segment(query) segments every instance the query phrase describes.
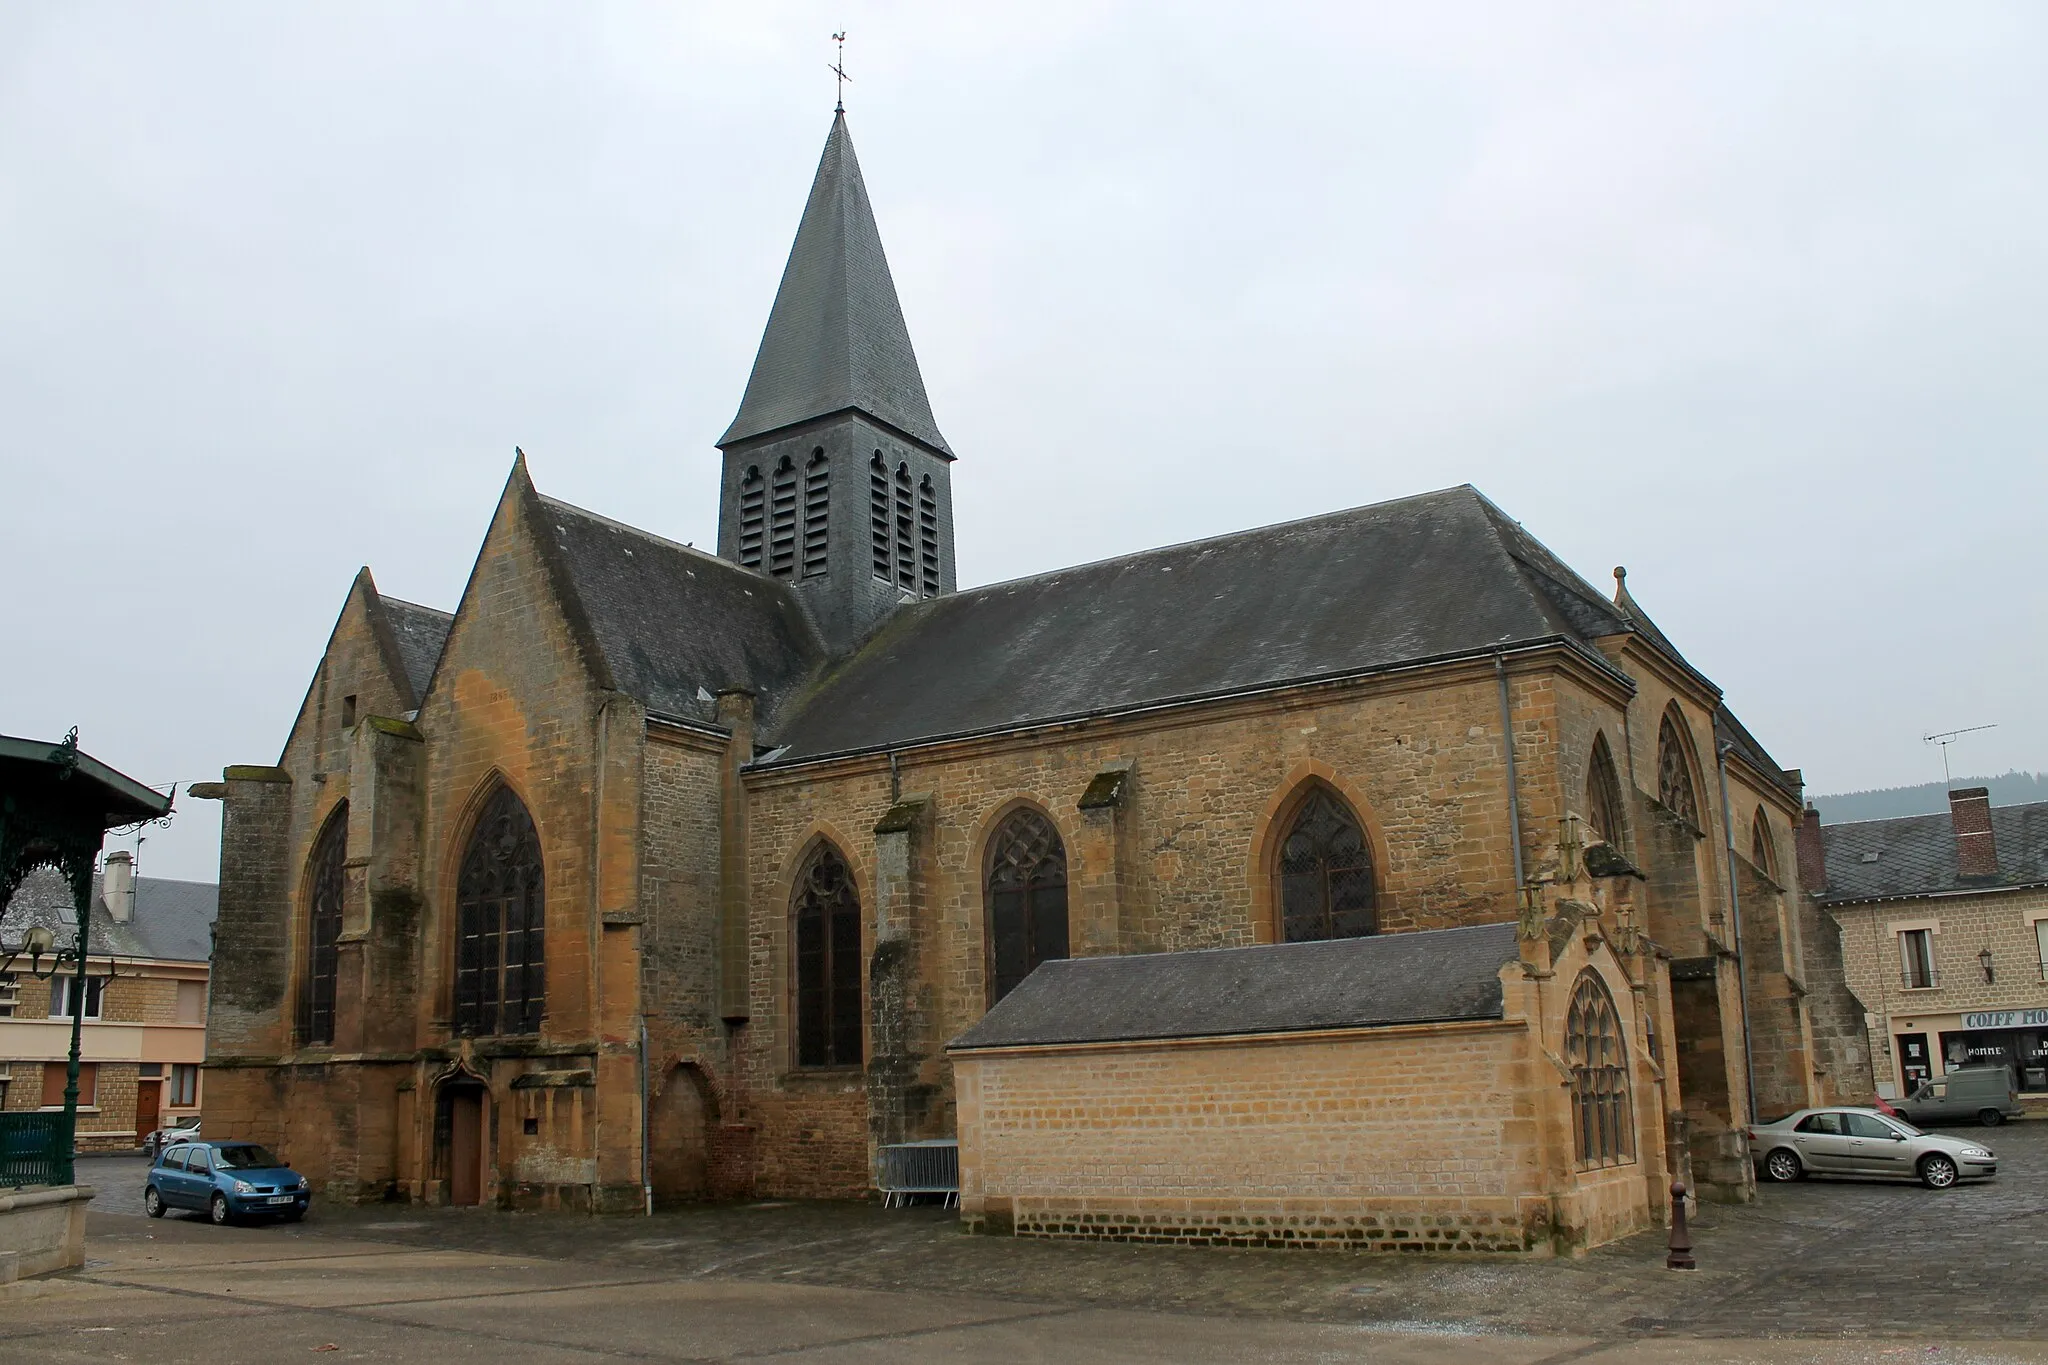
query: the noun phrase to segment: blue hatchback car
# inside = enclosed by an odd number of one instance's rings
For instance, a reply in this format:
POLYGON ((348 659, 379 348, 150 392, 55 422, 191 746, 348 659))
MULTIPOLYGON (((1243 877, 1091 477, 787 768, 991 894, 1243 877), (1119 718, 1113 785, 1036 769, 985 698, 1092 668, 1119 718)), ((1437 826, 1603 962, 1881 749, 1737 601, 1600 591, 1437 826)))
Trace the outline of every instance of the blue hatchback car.
POLYGON ((238 1217, 266 1215, 297 1222, 309 1207, 310 1191, 307 1180, 260 1144, 231 1141, 196 1141, 170 1144, 151 1167, 144 1195, 145 1210, 152 1217, 162 1217, 169 1208, 182 1208, 206 1212, 214 1224, 225 1224, 238 1217))

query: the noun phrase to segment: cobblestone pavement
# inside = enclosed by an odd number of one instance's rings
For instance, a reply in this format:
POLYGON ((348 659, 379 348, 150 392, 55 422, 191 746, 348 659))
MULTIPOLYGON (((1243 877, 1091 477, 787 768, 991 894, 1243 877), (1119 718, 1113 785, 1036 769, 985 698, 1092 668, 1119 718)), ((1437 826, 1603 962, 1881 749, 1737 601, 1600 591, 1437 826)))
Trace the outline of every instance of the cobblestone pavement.
MULTIPOLYGON (((335 1237, 537 1258, 689 1278, 969 1296, 989 1300, 1367 1325, 1386 1331, 1568 1336, 1606 1340, 1653 1337, 2048 1340, 2048 1122, 2029 1122, 1984 1134, 2001 1157, 1996 1180, 1935 1193, 1915 1185, 1821 1179, 1764 1189, 1756 1205, 1704 1208, 1694 1223, 1699 1272, 1684 1274, 1663 1270, 1663 1233, 1651 1232, 1573 1260, 1448 1259, 1350 1253, 1190 1249, 963 1236, 947 1210, 776 1201, 694 1208, 643 1218, 604 1218, 388 1206, 316 1209, 301 1227, 268 1229, 279 1239, 335 1237)), ((94 1210, 139 1213, 141 1162, 106 1160, 81 1166, 81 1178, 105 1186, 94 1210)))

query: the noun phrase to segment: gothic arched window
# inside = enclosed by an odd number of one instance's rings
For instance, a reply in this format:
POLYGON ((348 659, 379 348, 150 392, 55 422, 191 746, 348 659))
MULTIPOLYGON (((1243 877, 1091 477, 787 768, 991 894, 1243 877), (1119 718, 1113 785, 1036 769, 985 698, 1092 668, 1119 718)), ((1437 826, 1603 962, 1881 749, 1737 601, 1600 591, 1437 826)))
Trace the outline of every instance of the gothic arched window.
POLYGON ((1571 999, 1566 1024, 1566 1062, 1570 1071, 1577 1163, 1582 1167, 1617 1164, 1634 1159, 1634 1128, 1626 1056, 1617 1014, 1609 991, 1598 975, 1589 969, 1581 974, 1571 999))
POLYGON ((870 466, 870 502, 872 569, 875 577, 887 581, 891 576, 892 553, 891 549, 890 476, 881 452, 877 450, 873 455, 870 466))
POLYGON ((539 1032, 544 1002, 544 873, 537 833, 527 808, 509 788, 501 786, 486 803, 473 831, 461 867, 458 884, 454 1023, 457 1034, 475 1036, 539 1032))
POLYGON ((1063 843, 1051 821, 1038 810, 1022 807, 1004 819, 990 840, 986 880, 990 950, 990 1005, 1003 998, 1041 962, 1068 957, 1067 867, 1063 843))
POLYGON ((919 556, 922 595, 928 597, 937 595, 940 589, 940 561, 936 496, 932 478, 927 474, 919 481, 917 502, 918 512, 919 556))
POLYGON ((342 928, 348 810, 345 800, 332 812, 317 841, 310 861, 309 912, 304 982, 300 1009, 302 1042, 326 1045, 334 1040, 338 966, 337 941, 342 928))
POLYGON ((1596 840, 1620 847, 1623 833, 1621 790, 1612 756, 1603 734, 1596 735, 1589 758, 1586 786, 1586 818, 1596 840))
POLYGON ((768 567, 770 575, 779 578, 789 578, 795 573, 797 542, 797 472, 791 458, 785 455, 774 469, 771 480, 768 567))
POLYGON ((1751 860, 1755 867, 1772 879, 1776 878, 1775 860, 1769 822, 1762 806, 1757 809, 1752 826, 1751 860))
POLYGON ((1370 849, 1360 822, 1346 804, 1325 786, 1315 786, 1294 815, 1280 849, 1278 872, 1283 941, 1294 942, 1366 936, 1377 932, 1376 881, 1370 849))
POLYGON ((808 577, 826 574, 828 566, 829 460, 823 448, 816 448, 804 471, 804 491, 802 575, 808 577))
POLYGON ((806 1067, 851 1067, 863 1064, 862 923, 857 889, 845 861, 831 845, 821 842, 807 859, 797 879, 793 900, 796 990, 796 1048, 798 1065, 806 1067))
POLYGON ((1687 755, 1688 744, 1676 718, 1667 712, 1660 725, 1658 751, 1658 799, 1661 804, 1697 829, 1701 824, 1691 765, 1687 755))
POLYGON ((759 467, 748 467, 739 485, 739 532, 738 559, 741 566, 758 570, 762 566, 766 484, 759 467))

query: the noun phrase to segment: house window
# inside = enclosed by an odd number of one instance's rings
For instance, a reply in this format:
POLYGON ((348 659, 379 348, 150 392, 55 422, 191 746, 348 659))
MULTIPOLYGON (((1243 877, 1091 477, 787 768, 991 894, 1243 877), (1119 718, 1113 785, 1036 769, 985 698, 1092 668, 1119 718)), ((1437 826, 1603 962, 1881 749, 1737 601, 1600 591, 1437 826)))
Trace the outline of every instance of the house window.
POLYGON ((829 477, 829 460, 823 448, 814 450, 804 472, 804 517, 802 563, 802 573, 805 578, 826 574, 828 566, 829 477))
POLYGON ((460 1035, 529 1034, 539 1032, 544 1002, 545 892, 543 864, 536 831, 526 807, 509 788, 500 787, 487 803, 471 837, 459 874, 454 1014, 455 1030, 460 1035))
POLYGON ((1658 799, 1662 805, 1696 829, 1700 828, 1698 805, 1685 738, 1674 715, 1667 713, 1660 724, 1658 756, 1658 799))
POLYGON ((858 894, 845 861, 831 845, 820 842, 797 879, 793 908, 797 1005, 796 1036, 799 1067, 856 1067, 863 1062, 862 927, 858 894))
POLYGON ((13 973, 0 973, 0 1018, 13 1017, 19 1002, 19 988, 17 976, 13 973))
POLYGON ((919 561, 923 596, 936 596, 940 589, 940 564, 936 497, 933 481, 928 474, 920 480, 918 494, 919 561))
POLYGON ((1775 859, 1773 853, 1773 844, 1768 821, 1761 806, 1757 811, 1752 824, 1752 836, 1751 859, 1753 865, 1771 879, 1776 880, 1775 859))
POLYGON ((1377 932, 1376 881, 1371 855, 1361 824, 1346 804, 1326 787, 1315 786, 1292 819, 1280 851, 1278 877, 1284 941, 1293 942, 1366 936, 1377 932))
POLYGON ((911 474, 907 462, 898 464, 894 479, 894 510, 896 569, 896 586, 900 589, 915 590, 917 583, 915 572, 915 547, 911 474))
POLYGON ((771 479, 768 572, 773 577, 789 579, 795 574, 797 546, 797 472, 791 458, 785 455, 775 468, 771 479))
POLYGON ((748 467, 740 483, 738 559, 743 567, 759 570, 762 566, 766 483, 758 467, 748 467))
POLYGON ((329 818, 312 854, 303 988, 300 1007, 300 1034, 306 1044, 324 1044, 333 1042, 338 971, 338 938, 341 930, 345 880, 347 802, 342 802, 329 818))
POLYGON ((1626 1057, 1616 1009, 1606 985, 1595 972, 1582 972, 1569 1007, 1566 1031, 1566 1060, 1570 1073, 1577 1161, 1582 1168, 1619 1164, 1633 1159, 1633 1122, 1626 1057))
POLYGON ((1063 844, 1052 822, 1035 809, 1021 808, 1002 821, 990 843, 986 881, 990 946, 990 1004, 1003 998, 1043 961, 1068 957, 1067 867, 1063 844))
POLYGON ((199 1065, 193 1064, 172 1064, 165 1092, 165 1103, 171 1107, 181 1108, 198 1106, 199 1065))
MULTIPOLYGON (((2034 926, 2037 934, 2037 947, 2040 970, 2040 979, 2044 982, 2048 982, 2048 918, 2036 922, 2034 926)), ((0 1001, 4 1001, 4 984, 0 984, 0 1001)))
POLYGON ((1603 735, 1595 736, 1588 765, 1586 802, 1587 820, 1596 839, 1619 847, 1623 830, 1621 792, 1610 749, 1603 735))
MULTIPOLYGON (((62 1109, 64 1102, 64 1094, 68 1080, 68 1061, 44 1063, 42 1109, 62 1109)), ((82 1109, 96 1106, 96 1063, 82 1062, 79 1068, 77 1106, 82 1109)))
POLYGON ((177 1023, 186 1024, 204 1024, 207 998, 207 983, 203 981, 179 981, 176 988, 177 1023))
POLYGON ((870 463, 870 502, 872 567, 874 576, 885 581, 891 577, 890 478, 881 452, 877 449, 870 463))
POLYGON ((1903 985, 1905 989, 1933 989, 1939 985, 1933 949, 1931 928, 1900 931, 1899 937, 1903 985))
MULTIPOLYGON (((75 976, 67 974, 51 978, 50 1018, 69 1018, 78 1013, 79 983, 75 976)), ((83 1018, 95 1020, 102 1017, 103 992, 107 977, 91 976, 85 979, 83 998, 83 1018)))

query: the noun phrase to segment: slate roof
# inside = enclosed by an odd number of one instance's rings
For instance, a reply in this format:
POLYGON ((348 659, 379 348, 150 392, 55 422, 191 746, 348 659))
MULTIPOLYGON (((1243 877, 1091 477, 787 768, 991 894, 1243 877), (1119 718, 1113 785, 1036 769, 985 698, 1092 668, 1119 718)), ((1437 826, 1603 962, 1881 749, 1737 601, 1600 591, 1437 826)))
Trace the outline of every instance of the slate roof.
MULTIPOLYGON (((1580 642, 1631 629, 1600 596, 1469 485, 1167 548, 905 605, 866 645, 799 700, 773 734, 777 763, 1368 671, 1553 638, 1580 642)), ((1587 658, 1608 666, 1588 645, 1587 658)))
POLYGON ((379 594, 397 645, 401 663, 416 700, 423 698, 442 652, 453 621, 451 613, 379 594))
POLYGON ((724 560, 536 494, 537 531, 550 542, 572 600, 568 607, 587 627, 613 684, 660 715, 709 722, 716 708, 706 697, 731 686, 753 690, 768 703, 797 689, 823 652, 789 586, 724 560))
POLYGON ((1289 1032, 1504 1017, 1504 1001, 1498 971, 1519 956, 1513 922, 1322 942, 1052 961, 1044 963, 948 1048, 961 1049, 1289 1032))
POLYGON ((844 116, 836 114, 737 416, 717 444, 722 447, 819 417, 856 408, 949 458, 951 453, 934 420, 844 116))
MULTIPOLYGON (((125 957, 194 962, 209 962, 212 949, 211 928, 217 913, 218 889, 216 884, 147 877, 135 878, 136 900, 129 924, 115 923, 102 898, 102 876, 95 874, 90 936, 91 951, 125 957)), ((0 917, 0 946, 11 949, 19 944, 26 929, 38 924, 51 930, 61 944, 69 944, 75 935, 75 915, 69 889, 61 875, 46 867, 26 877, 0 917)))
POLYGON ((2048 801, 1990 808, 1990 817, 2000 874, 1994 879, 1964 879, 1959 876, 1952 818, 1948 812, 1821 826, 1828 888, 1819 898, 1823 904, 1834 905, 1961 892, 1975 892, 2048 884, 2048 801))

